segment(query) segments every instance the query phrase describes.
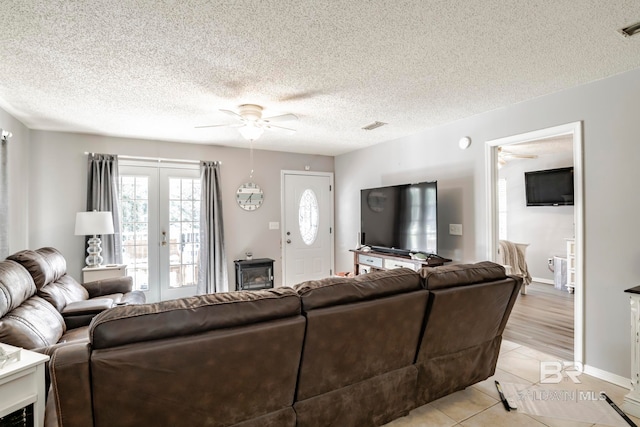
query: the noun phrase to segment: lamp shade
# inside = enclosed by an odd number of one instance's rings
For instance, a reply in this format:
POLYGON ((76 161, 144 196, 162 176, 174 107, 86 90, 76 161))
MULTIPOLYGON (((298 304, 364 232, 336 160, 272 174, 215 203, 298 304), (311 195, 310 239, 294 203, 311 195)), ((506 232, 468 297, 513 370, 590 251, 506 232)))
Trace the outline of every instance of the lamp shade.
POLYGON ((98 235, 113 234, 114 230, 112 213, 108 211, 106 212, 101 212, 93 211, 91 212, 79 212, 76 214, 75 235, 98 235))

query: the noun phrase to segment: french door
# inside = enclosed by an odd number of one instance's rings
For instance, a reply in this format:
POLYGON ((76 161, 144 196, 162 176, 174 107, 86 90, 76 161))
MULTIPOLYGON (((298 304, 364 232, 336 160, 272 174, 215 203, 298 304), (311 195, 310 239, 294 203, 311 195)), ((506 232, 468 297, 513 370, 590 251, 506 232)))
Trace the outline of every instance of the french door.
POLYGON ((173 165, 169 166, 145 165, 146 162, 120 164, 120 199, 123 257, 123 261, 127 266, 127 274, 133 277, 135 288, 144 292, 148 302, 153 302, 195 295, 198 278, 199 264, 199 254, 200 180, 198 167, 194 165, 173 165))

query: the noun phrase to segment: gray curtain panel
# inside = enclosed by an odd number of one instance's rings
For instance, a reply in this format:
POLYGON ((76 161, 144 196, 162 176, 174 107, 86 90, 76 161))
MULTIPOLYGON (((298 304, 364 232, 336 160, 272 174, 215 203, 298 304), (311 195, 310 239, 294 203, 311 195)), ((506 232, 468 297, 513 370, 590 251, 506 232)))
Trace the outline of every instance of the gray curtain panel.
POLYGON ((228 275, 224 244, 222 208, 222 201, 220 189, 220 162, 201 162, 200 166, 201 176, 201 204, 200 227, 200 265, 198 279, 197 294, 205 294, 219 292, 228 288, 228 275))
POLYGON ((9 254, 9 240, 8 236, 9 228, 8 191, 8 174, 7 170, 8 164, 8 141, 1 136, 2 131, 0 128, 0 259, 5 259, 9 254))
POLYGON ((87 210, 88 211, 108 211, 112 212, 114 224, 114 234, 100 236, 102 241, 102 255, 104 264, 118 264, 122 263, 122 244, 119 213, 118 186, 119 175, 118 168, 118 160, 117 155, 89 153, 88 158, 87 210))

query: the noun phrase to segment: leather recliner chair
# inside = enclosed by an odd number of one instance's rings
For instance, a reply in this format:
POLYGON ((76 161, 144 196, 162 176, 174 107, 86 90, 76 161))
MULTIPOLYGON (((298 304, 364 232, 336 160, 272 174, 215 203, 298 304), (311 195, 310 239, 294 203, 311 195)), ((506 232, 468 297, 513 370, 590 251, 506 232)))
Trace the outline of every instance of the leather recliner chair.
POLYGON ((56 249, 49 246, 35 250, 23 250, 12 255, 7 258, 20 264, 28 270, 32 277, 37 289, 36 294, 54 306, 64 319, 67 329, 71 329, 88 325, 97 314, 116 305, 129 304, 140 304, 145 302, 144 292, 132 290, 133 284, 131 277, 124 277, 107 279, 81 284, 65 272, 67 268, 65 257, 56 249))

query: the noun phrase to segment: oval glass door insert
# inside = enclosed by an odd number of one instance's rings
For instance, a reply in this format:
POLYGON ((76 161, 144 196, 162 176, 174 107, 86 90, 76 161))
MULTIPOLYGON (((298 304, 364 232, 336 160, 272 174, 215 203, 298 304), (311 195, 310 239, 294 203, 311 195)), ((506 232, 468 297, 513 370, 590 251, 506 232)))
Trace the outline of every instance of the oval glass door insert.
POLYGON ((299 227, 301 238, 306 245, 312 245, 316 240, 318 234, 319 212, 318 201, 316 195, 312 189, 306 189, 302 194, 299 205, 299 227))

